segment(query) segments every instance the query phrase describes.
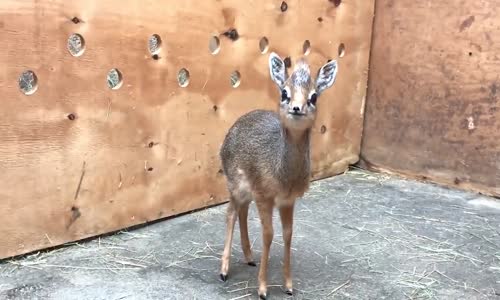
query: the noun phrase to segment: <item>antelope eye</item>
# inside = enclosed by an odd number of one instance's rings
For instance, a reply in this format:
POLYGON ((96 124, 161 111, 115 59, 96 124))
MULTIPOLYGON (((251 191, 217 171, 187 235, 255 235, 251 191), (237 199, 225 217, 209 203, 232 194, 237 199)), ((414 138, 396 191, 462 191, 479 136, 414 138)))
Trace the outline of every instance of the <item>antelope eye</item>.
POLYGON ((309 104, 316 105, 317 98, 317 94, 316 93, 312 93, 309 98, 309 104))
POLYGON ((286 89, 283 89, 281 92, 281 101, 289 101, 290 98, 286 89))

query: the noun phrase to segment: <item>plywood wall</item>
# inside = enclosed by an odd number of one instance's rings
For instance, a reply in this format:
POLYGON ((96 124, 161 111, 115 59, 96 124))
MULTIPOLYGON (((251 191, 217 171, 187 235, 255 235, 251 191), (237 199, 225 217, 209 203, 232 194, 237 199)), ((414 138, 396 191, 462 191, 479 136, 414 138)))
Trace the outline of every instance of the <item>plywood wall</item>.
POLYGON ((376 10, 370 68, 369 92, 367 97, 362 156, 364 165, 372 168, 405 174, 414 177, 427 179, 452 186, 479 191, 492 195, 500 196, 500 20, 500 1, 489 0, 448 2, 444 1, 381 0, 376 2, 376 10))
POLYGON ((0 6, 0 153, 0 258, 11 256, 100 234, 225 201, 225 182, 220 170, 218 151, 227 129, 240 115, 254 108, 276 109, 280 96, 269 78, 267 64, 269 51, 275 51, 283 57, 290 57, 292 64, 302 54, 305 40, 310 42, 309 61, 315 71, 329 59, 339 59, 339 73, 336 85, 322 95, 318 122, 314 130, 313 147, 314 178, 321 178, 343 172, 349 164, 358 161, 360 146, 374 1, 361 0, 339 1, 246 1, 228 0, 208 1, 140 0, 126 1, 2 0, 0 6), (32 70, 38 79, 36 92, 26 96, 19 88, 19 76, 26 70, 32 70), (85 51, 73 57, 67 46, 68 38, 76 32, 85 40, 85 51), (117 90, 108 88, 106 75, 113 68, 118 68, 123 81, 117 90), (148 50, 148 39, 154 33, 162 39, 161 49, 155 57, 148 50), (182 67, 189 71, 189 83, 185 88, 178 85, 178 72, 182 67), (219 39, 220 47, 213 55, 209 50, 209 39, 214 36, 219 39), (239 86, 231 86, 230 74, 236 70, 241 76, 239 86), (269 42, 268 51, 262 54, 258 43, 265 36, 269 42))

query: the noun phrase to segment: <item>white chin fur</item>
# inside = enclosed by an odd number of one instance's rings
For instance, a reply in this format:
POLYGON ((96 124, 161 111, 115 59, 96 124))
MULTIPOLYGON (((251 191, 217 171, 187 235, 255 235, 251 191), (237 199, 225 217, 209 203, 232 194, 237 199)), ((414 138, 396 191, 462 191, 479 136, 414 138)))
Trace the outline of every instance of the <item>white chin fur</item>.
POLYGON ((294 129, 304 129, 308 127, 310 123, 311 120, 306 116, 301 116, 289 114, 287 114, 285 124, 287 128, 294 129))

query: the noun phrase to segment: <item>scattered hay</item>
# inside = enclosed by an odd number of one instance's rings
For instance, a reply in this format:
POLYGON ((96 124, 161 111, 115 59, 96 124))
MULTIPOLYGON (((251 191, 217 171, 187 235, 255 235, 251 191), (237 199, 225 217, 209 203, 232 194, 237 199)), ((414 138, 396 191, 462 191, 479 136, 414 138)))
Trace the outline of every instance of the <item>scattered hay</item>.
POLYGON ((350 279, 348 280, 339 286, 334 289, 329 293, 326 296, 328 297, 336 293, 341 289, 347 285, 350 284, 351 280, 350 279))

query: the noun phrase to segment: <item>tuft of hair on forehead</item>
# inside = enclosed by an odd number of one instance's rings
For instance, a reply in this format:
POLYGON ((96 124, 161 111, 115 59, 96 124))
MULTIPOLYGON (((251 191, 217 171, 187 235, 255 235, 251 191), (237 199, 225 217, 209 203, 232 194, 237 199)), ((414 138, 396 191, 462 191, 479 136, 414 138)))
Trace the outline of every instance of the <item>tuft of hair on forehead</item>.
POLYGON ((311 80, 311 75, 310 68, 305 58, 301 58, 299 59, 298 59, 291 75, 291 83, 293 86, 302 87, 307 87, 311 84, 312 78, 311 80))

